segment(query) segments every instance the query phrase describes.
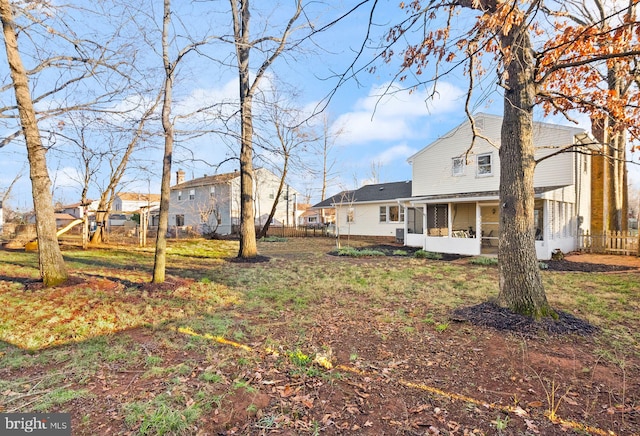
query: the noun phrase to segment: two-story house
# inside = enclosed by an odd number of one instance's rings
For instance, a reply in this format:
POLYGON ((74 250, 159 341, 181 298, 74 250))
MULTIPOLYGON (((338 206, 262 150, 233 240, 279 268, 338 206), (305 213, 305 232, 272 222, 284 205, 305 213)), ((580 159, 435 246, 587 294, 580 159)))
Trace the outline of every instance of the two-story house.
MULTIPOLYGON (((336 211, 336 227, 340 234, 395 237, 406 245, 418 247, 433 252, 468 255, 496 254, 499 235, 499 193, 500 169, 499 152, 502 117, 480 113, 475 116, 475 124, 484 139, 477 137, 472 149, 472 129, 468 120, 408 158, 412 168, 412 182, 398 182, 365 186, 357 190, 341 192, 312 207, 316 210, 333 206, 336 211)), ((580 231, 590 229, 591 153, 600 148, 594 137, 582 129, 546 123, 535 122, 534 127, 534 141, 538 163, 534 172, 535 206, 534 210, 536 250, 539 259, 549 259, 556 248, 566 252, 577 250, 580 231)))
MULTIPOLYGON (((169 215, 169 226, 188 227, 201 233, 215 232, 221 235, 227 235, 237 232, 237 227, 240 223, 240 173, 236 171, 229 173, 201 177, 186 181, 184 171, 178 170, 176 184, 171 187, 169 215)), ((281 178, 264 168, 256 168, 254 172, 254 210, 256 226, 262 226, 268 217, 273 204, 277 201, 276 212, 270 225, 294 225, 296 221, 297 198, 301 198, 298 191, 286 185, 280 197, 276 198, 281 178)))
MULTIPOLYGON (((484 139, 478 138, 470 150, 472 135, 471 124, 466 121, 408 159, 412 166, 412 193, 410 198, 399 199, 399 203, 405 206, 405 245, 423 247, 426 251, 472 255, 488 254, 497 252, 499 232, 499 191, 500 169, 499 152, 502 117, 479 113, 474 119, 484 139)), ((533 134, 538 163, 534 172, 535 206, 534 213, 536 248, 538 259, 550 259, 553 251, 557 249, 567 252, 577 249, 579 232, 590 228, 591 151, 598 149, 596 140, 587 132, 578 128, 535 122, 533 134)))

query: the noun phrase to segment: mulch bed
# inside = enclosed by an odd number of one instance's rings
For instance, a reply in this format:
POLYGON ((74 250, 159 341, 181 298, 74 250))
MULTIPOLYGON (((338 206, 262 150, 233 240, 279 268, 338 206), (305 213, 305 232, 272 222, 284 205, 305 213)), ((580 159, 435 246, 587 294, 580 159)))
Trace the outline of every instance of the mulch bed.
POLYGON ((562 260, 553 260, 547 262, 548 270, 555 271, 582 272, 590 272, 599 273, 606 272, 625 271, 635 269, 631 267, 622 265, 601 264, 593 263, 568 261, 569 260, 562 260))
POLYGON ((474 325, 489 327, 502 331, 508 331, 521 334, 527 337, 532 337, 542 333, 553 335, 575 334, 584 335, 591 335, 598 331, 597 327, 564 311, 557 311, 558 319, 544 318, 539 321, 535 321, 529 317, 513 313, 508 309, 491 302, 486 302, 473 306, 460 308, 453 311, 450 317, 453 321, 468 322, 474 325))

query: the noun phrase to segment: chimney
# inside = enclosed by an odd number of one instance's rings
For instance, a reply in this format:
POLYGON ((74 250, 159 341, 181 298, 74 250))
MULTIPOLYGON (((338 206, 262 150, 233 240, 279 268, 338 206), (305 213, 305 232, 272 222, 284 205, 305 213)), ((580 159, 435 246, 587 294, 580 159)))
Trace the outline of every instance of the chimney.
POLYGON ((176 172, 176 184, 180 184, 184 182, 185 174, 185 172, 181 169, 176 172))

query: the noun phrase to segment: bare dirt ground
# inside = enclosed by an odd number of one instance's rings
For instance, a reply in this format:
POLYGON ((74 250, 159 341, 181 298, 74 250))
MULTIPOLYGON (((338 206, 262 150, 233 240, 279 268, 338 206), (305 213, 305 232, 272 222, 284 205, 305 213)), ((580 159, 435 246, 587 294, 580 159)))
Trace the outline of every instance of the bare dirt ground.
MULTIPOLYGON (((312 373, 303 371, 277 353, 265 351, 265 337, 295 344, 297 335, 286 316, 280 322, 266 321, 260 314, 246 311, 232 315, 242 322, 263 327, 265 332, 245 339, 252 351, 219 344, 186 352, 181 350, 188 339, 180 333, 141 328, 119 333, 130 338, 132 345, 161 358, 167 368, 196 361, 191 371, 180 375, 181 383, 169 386, 163 377, 143 377, 144 368, 135 371, 117 362, 105 362, 87 383, 94 397, 69 402, 75 425, 75 434, 138 434, 142 430, 128 428, 120 405, 134 398, 147 399, 166 393, 184 396, 187 405, 191 394, 205 385, 200 376, 205 369, 196 362, 219 359, 221 376, 228 380, 241 378, 252 386, 253 390, 211 391, 211 395, 225 394, 220 406, 204 416, 191 434, 206 435, 318 434, 335 435, 625 435, 640 434, 640 361, 633 353, 617 364, 598 355, 598 331, 570 314, 563 314, 567 323, 578 327, 572 333, 530 329, 519 321, 511 328, 498 329, 471 318, 509 320, 509 315, 484 305, 453 314, 451 323, 437 330, 426 322, 409 331, 377 317, 374 309, 368 311, 366 295, 354 296, 353 306, 360 308, 359 315, 326 299, 315 306, 315 316, 304 334, 332 352, 333 369, 312 373)), ((549 269, 574 271, 579 263, 587 271, 619 271, 621 266, 636 275, 640 259, 620 256, 569 255, 549 269)), ((398 301, 396 306, 409 316, 425 316, 424 302, 398 301)), ((329 261, 352 262, 364 268, 375 268, 379 260, 333 258, 329 261)), ((36 375, 56 366, 52 364, 38 364, 28 371, 36 375)), ((266 268, 268 263, 243 264, 247 268, 266 268)), ((15 377, 11 372, 0 376, 15 377)))

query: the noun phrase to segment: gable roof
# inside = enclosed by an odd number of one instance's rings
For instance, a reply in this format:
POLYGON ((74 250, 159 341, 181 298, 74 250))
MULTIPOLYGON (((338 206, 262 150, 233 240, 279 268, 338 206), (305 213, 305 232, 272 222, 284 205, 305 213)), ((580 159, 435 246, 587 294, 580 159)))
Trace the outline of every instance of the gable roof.
POLYGON ((240 176, 240 174, 237 170, 233 172, 209 176, 205 176, 186 181, 175 185, 169 189, 173 190, 191 188, 216 185, 225 184, 234 179, 240 176))
POLYGON ((336 204, 345 203, 353 203, 376 202, 388 201, 411 197, 412 189, 412 181, 402 181, 400 182, 395 182, 379 184, 366 185, 356 190, 343 191, 313 206, 313 208, 326 208, 331 207, 336 204))
MULTIPOLYGON (((571 132, 578 140, 581 143, 589 148, 594 148, 593 144, 597 142, 585 129, 577 127, 551 123, 542 121, 533 121, 534 129, 556 129, 571 132)), ((449 138, 454 135, 460 130, 464 128, 470 128, 470 121, 466 116, 464 121, 446 133, 442 135, 412 155, 407 158, 407 162, 412 163, 416 158, 427 150, 433 148, 443 140, 449 138)), ((502 122, 503 116, 480 112, 472 115, 476 123, 482 123, 489 120, 498 121, 502 122)), ((498 137, 489 138, 499 145, 500 139, 498 134, 498 137)), ((483 128, 479 127, 481 133, 483 128)))

